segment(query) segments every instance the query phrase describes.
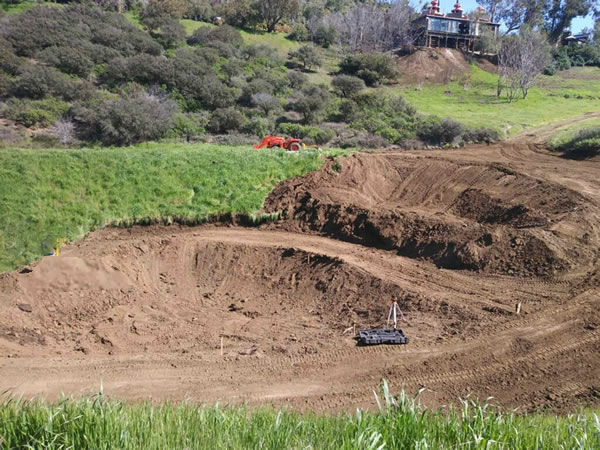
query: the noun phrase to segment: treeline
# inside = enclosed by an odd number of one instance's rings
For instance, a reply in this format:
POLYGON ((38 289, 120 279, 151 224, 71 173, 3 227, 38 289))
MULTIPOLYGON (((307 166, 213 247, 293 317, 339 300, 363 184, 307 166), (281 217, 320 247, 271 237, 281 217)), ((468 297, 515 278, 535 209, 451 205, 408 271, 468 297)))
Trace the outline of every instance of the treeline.
MULTIPOLYGON (((47 129, 33 135, 42 145, 75 145, 80 142, 108 145, 127 145, 166 137, 201 138, 207 134, 222 135, 221 141, 227 143, 248 142, 241 136, 263 136, 270 133, 285 133, 322 145, 375 147, 419 139, 431 144, 459 144, 464 140, 483 141, 498 138, 493 131, 473 132, 446 120, 422 117, 400 97, 392 97, 378 90, 368 91, 364 88, 393 82, 397 76, 394 58, 381 53, 351 53, 341 61, 330 87, 309 82, 308 72, 322 64, 321 50, 311 45, 300 46, 284 58, 276 49, 262 45, 246 45, 239 31, 231 26, 201 27, 192 34, 176 40, 166 38, 162 26, 155 32, 147 32, 130 23, 123 15, 89 6, 69 5, 62 8, 40 6, 21 14, 5 17, 0 28, 0 115, 24 126, 47 129)), ((4 145, 16 145, 16 137, 3 130, 4 145)))

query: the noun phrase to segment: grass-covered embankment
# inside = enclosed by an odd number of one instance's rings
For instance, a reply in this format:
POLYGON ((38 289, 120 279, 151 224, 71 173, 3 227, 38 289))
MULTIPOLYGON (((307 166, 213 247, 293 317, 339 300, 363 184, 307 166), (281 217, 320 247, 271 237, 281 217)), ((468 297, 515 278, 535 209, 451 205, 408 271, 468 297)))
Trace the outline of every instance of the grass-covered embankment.
POLYGON ((150 222, 159 218, 182 218, 192 222, 199 222, 210 215, 224 213, 254 213, 262 207, 265 198, 277 183, 287 178, 302 175, 321 166, 321 157, 318 152, 307 151, 292 155, 282 151, 203 145, 191 145, 148 144, 124 149, 31 150, 0 150, 0 273, 29 263, 49 251, 57 240, 63 238, 72 240, 82 236, 87 232, 115 222, 136 223, 150 222))
POLYGON ((267 409, 227 408, 197 406, 190 403, 154 405, 149 404, 129 405, 114 401, 105 401, 101 395, 94 399, 66 400, 53 405, 37 402, 7 401, 0 405, 0 444, 7 448, 96 448, 143 449, 224 448, 298 449, 303 448, 326 449, 415 449, 438 448, 493 449, 596 449, 600 447, 600 423, 597 414, 586 413, 562 417, 508 414, 471 402, 464 402, 461 407, 444 411, 421 410, 414 402, 402 395, 396 399, 388 395, 380 413, 358 412, 334 416, 267 409))
POLYGON ((600 119, 594 119, 569 128, 558 133, 552 138, 548 144, 549 148, 555 151, 562 152, 568 157, 584 159, 590 157, 595 156, 600 154, 600 119))

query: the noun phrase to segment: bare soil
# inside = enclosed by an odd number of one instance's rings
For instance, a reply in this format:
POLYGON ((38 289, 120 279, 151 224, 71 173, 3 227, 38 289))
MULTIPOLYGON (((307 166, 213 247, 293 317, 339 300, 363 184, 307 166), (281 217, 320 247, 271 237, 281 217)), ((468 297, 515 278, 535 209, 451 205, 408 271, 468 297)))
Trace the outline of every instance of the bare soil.
POLYGON ((571 411, 581 406, 600 406, 600 261, 600 160, 570 161, 544 150, 542 143, 554 130, 573 124, 573 119, 502 144, 451 150, 362 153, 340 160, 342 166, 329 162, 318 172, 280 184, 265 202, 265 211, 285 211, 284 220, 255 229, 231 226, 107 228, 65 248, 59 257, 47 257, 21 271, 0 275, 0 391, 56 399, 64 392, 77 395, 93 392, 102 384, 106 394, 127 400, 191 400, 207 402, 289 405, 300 410, 348 410, 375 407, 373 390, 384 377, 396 392, 403 387, 411 394, 425 387, 421 402, 437 407, 470 394, 511 408, 571 411), (401 326, 412 341, 406 346, 356 347, 353 329, 384 326, 391 293, 397 293, 407 321, 401 326))
POLYGON ((412 84, 433 83, 440 83, 445 84, 452 81, 456 81, 467 77, 470 67, 462 52, 458 50, 438 48, 440 49, 419 49, 412 53, 398 58, 397 61, 397 67, 400 77, 403 82, 412 84))

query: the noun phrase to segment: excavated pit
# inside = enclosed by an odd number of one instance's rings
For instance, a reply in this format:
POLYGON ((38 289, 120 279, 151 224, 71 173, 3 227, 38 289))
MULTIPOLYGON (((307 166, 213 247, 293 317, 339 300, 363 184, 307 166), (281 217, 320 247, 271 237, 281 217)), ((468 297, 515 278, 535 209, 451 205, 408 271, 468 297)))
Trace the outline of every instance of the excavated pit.
POLYGON ((416 326, 423 325, 419 338, 423 343, 456 334, 457 323, 464 323, 464 329, 472 331, 482 326, 481 318, 490 315, 480 310, 480 318, 456 306, 432 301, 422 295, 378 278, 337 258, 292 248, 266 247, 199 240, 184 234, 171 237, 143 238, 124 243, 96 245, 93 234, 91 243, 86 239, 60 257, 47 257, 20 273, 1 275, 0 281, 0 348, 11 354, 69 353, 78 352, 85 354, 190 353, 198 355, 220 351, 220 337, 224 338, 225 354, 236 356, 315 353, 351 343, 350 327, 384 326, 391 293, 399 294, 401 306, 416 326))
POLYGON ((388 250, 393 250, 402 256, 427 260, 441 268, 528 277, 533 276, 551 278, 567 271, 591 264, 595 254, 589 238, 597 239, 588 209, 592 207, 581 195, 564 187, 532 178, 496 164, 459 163, 442 160, 383 155, 357 154, 342 161, 341 168, 330 161, 324 169, 304 177, 286 181, 279 185, 268 198, 264 208, 268 212, 282 211, 289 220, 284 226, 287 230, 314 231, 339 239, 388 250))

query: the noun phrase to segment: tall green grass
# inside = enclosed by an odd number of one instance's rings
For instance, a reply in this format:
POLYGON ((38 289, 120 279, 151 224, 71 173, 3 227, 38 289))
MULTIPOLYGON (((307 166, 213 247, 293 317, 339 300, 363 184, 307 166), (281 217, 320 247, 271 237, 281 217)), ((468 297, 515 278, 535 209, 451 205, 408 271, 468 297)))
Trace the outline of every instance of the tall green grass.
POLYGON ((600 423, 597 415, 591 412, 561 417, 504 413, 488 405, 466 400, 460 406, 437 411, 423 409, 412 399, 403 394, 393 398, 384 383, 384 401, 379 412, 357 411, 353 414, 330 415, 238 407, 225 408, 198 406, 191 403, 153 405, 149 403, 132 405, 105 399, 102 394, 92 398, 78 400, 66 399, 55 404, 7 400, 0 406, 0 446, 11 448, 183 449, 391 449, 595 449, 600 448, 600 423))
POLYGON ((43 150, 0 150, 0 273, 29 263, 49 251, 58 238, 73 240, 109 223, 124 224, 179 220, 188 223, 199 223, 212 214, 241 213, 251 214, 262 208, 264 199, 279 181, 318 169, 322 163, 320 153, 312 151, 289 154, 280 150, 260 150, 208 145, 172 145, 152 143, 129 148, 111 149, 43 150))

